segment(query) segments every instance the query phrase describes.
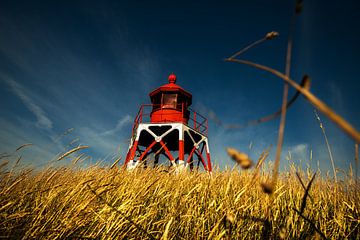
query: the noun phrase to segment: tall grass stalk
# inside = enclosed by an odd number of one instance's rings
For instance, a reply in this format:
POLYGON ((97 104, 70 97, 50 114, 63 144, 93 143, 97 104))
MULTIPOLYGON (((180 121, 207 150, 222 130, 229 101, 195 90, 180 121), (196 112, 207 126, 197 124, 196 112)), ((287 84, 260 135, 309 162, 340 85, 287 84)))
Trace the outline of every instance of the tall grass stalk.
POLYGON ((326 144, 329 155, 329 156, 333 170, 334 178, 335 182, 337 182, 337 174, 336 170, 332 153, 331 149, 327 136, 324 125, 323 124, 316 110, 314 108, 314 112, 317 119, 319 123, 319 125, 322 131, 326 144))
POLYGON ((359 144, 355 143, 355 182, 357 186, 358 182, 358 169, 359 165, 358 164, 359 160, 359 156, 358 145, 359 144))

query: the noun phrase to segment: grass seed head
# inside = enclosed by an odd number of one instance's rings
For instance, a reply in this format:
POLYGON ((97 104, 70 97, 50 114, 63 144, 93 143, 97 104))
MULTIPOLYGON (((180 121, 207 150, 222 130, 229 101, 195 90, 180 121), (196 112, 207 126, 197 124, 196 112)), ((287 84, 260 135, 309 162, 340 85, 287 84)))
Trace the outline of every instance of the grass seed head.
POLYGON ((311 81, 309 76, 308 75, 304 75, 303 78, 304 85, 303 87, 307 90, 309 91, 311 86, 311 81))
POLYGON ((226 215, 226 219, 229 223, 233 224, 234 222, 234 215, 230 212, 229 211, 226 215))
POLYGON ((295 12, 296 14, 300 14, 302 12, 303 6, 303 1, 302 0, 298 0, 295 7, 295 12))
POLYGON ((267 33, 265 37, 267 40, 271 40, 279 36, 279 33, 275 31, 270 31, 272 32, 267 33))
POLYGON ((227 148, 227 152, 230 157, 244 169, 249 169, 253 164, 252 160, 251 160, 247 154, 240 152, 233 148, 227 148))
POLYGON ((272 194, 273 190, 273 185, 265 182, 264 182, 260 184, 262 185, 261 186, 264 193, 268 194, 272 194))
POLYGON ((282 239, 286 239, 286 229, 284 228, 282 228, 279 233, 279 238, 282 239))

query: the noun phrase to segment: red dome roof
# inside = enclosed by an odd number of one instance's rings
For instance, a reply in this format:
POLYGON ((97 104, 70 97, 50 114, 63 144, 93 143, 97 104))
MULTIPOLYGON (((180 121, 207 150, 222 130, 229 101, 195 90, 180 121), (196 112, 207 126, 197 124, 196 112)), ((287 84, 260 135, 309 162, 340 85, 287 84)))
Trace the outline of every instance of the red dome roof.
POLYGON ((171 73, 168 78, 169 83, 171 83, 175 84, 176 82, 177 77, 176 76, 175 74, 171 73))
POLYGON ((168 78, 169 82, 168 84, 165 84, 154 90, 149 94, 150 96, 151 97, 159 93, 160 92, 170 91, 173 92, 179 92, 191 99, 192 98, 192 94, 188 92, 175 83, 177 78, 176 75, 172 73, 173 74, 170 74, 168 78))

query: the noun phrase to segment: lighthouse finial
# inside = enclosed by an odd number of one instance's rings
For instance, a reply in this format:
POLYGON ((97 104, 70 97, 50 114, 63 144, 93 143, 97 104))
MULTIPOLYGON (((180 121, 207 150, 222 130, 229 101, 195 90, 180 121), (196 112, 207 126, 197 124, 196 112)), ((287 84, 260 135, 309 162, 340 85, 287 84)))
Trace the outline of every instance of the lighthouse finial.
POLYGON ((168 78, 169 83, 171 83, 175 84, 176 82, 177 77, 176 76, 174 73, 171 73, 168 78))

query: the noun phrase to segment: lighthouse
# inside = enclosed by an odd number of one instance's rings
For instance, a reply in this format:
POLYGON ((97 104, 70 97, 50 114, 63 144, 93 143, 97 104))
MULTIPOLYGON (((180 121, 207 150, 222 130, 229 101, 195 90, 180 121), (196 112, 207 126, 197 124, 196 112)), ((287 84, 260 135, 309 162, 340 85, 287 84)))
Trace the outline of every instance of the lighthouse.
POLYGON ((153 156, 155 167, 159 162, 160 156, 163 156, 169 165, 178 169, 190 168, 191 170, 202 168, 207 172, 211 172, 212 168, 208 140, 208 120, 203 116, 190 108, 192 101, 192 94, 176 84, 177 78, 174 74, 170 74, 167 83, 149 93, 151 104, 142 104, 134 120, 131 139, 125 162, 125 168, 130 169, 141 166, 146 166, 150 157, 153 156))

